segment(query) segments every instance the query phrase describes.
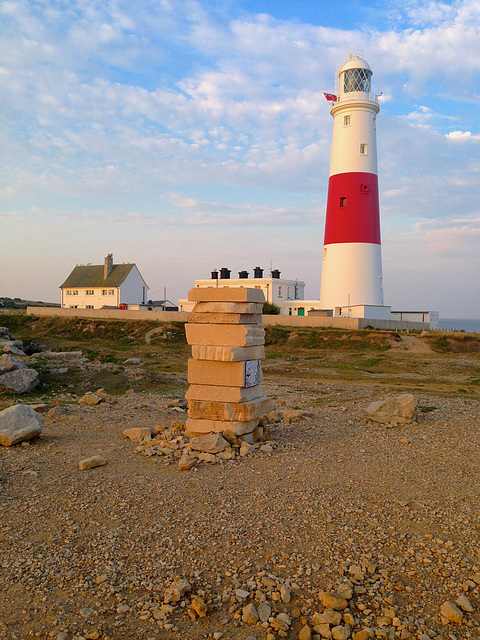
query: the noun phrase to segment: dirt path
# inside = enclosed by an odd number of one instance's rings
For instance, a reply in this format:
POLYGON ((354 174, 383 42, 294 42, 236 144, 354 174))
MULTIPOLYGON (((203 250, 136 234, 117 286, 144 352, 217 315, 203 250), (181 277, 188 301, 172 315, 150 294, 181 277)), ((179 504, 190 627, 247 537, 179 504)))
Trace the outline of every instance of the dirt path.
POLYGON ((151 345, 151 337, 157 333, 163 331, 163 327, 157 327, 153 329, 152 329, 146 333, 144 338, 147 345, 151 345))
POLYGON ((403 334, 399 336, 401 337, 401 342, 396 342, 392 344, 392 348, 396 348, 402 350, 408 351, 414 353, 432 353, 430 346, 424 342, 417 336, 412 336, 403 334))

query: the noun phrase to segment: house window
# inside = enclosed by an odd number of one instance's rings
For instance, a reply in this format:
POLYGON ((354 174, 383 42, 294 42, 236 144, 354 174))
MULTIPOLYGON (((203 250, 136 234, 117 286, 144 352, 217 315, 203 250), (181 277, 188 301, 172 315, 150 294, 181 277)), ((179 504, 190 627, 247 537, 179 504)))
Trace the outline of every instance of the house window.
POLYGON ((107 290, 102 290, 102 295, 105 295, 103 296, 107 295, 107 290))
POLYGON ((92 309, 95 307, 92 305, 86 305, 86 309, 92 309))
POLYGON ((351 122, 350 119, 350 115, 346 115, 345 117, 344 115, 344 126, 350 126, 351 122))
POLYGON ((367 144, 362 144, 364 143, 360 144, 360 154, 363 155, 367 155, 367 144))
POLYGON ((72 295, 72 291, 71 290, 67 290, 66 293, 67 297, 68 296, 72 295))
POLYGON ((72 290, 72 295, 78 295, 78 290, 72 290))
POLYGON ((360 187, 360 192, 364 194, 368 194, 369 192, 369 185, 367 184, 361 184, 360 187))
POLYGON ((114 289, 109 289, 108 291, 108 295, 114 295, 115 292, 114 289))
POLYGON ((278 297, 282 297, 282 288, 280 285, 278 288, 278 297))
POLYGON ((94 290, 86 290, 86 295, 94 295, 94 290))
POLYGON ((347 198, 345 197, 340 197, 340 202, 339 204, 340 208, 346 208, 347 206, 347 198))

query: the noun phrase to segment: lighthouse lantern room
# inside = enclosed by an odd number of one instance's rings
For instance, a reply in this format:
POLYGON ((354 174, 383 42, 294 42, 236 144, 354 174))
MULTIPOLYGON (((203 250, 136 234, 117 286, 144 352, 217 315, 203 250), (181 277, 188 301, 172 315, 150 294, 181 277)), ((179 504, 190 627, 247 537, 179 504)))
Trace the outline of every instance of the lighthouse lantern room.
POLYGON ((380 109, 377 98, 371 94, 371 82, 372 72, 367 62, 359 55, 351 55, 350 59, 340 68, 336 95, 327 94, 326 98, 332 101, 330 112, 333 117, 333 132, 327 204, 321 282, 320 299, 320 308, 334 310, 334 315, 356 315, 352 307, 369 306, 378 307, 375 312, 376 317, 390 318, 390 307, 384 307, 383 292, 376 140, 376 117, 380 109))

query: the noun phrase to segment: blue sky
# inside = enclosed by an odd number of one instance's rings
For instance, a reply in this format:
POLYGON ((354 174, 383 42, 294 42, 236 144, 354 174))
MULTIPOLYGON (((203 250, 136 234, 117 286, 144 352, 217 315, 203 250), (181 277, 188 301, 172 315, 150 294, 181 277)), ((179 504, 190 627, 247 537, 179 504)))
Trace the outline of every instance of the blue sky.
POLYGON ((0 295, 59 301, 59 286, 76 264, 99 263, 112 251, 116 262, 135 262, 148 283, 151 298, 162 298, 164 286, 170 299, 185 296, 194 279, 225 266, 235 272, 257 266, 280 268, 283 277, 305 280, 307 297, 318 298, 330 153, 332 120, 322 92, 335 90, 335 75, 352 50, 362 52, 373 70, 373 91, 383 94, 377 127, 385 302, 397 309, 438 309, 443 317, 480 317, 480 141, 479 118, 480 76, 480 0, 449 2, 352 2, 224 0, 51 1, 0 0, 0 90, 2 98, 0 193, 0 295))

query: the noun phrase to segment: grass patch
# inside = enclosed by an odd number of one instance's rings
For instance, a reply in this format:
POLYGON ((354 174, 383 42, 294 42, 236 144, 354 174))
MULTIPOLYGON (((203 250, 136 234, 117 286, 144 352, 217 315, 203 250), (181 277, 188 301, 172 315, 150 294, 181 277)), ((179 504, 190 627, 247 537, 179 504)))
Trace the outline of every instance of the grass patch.
POLYGON ((424 338, 435 352, 440 353, 456 353, 460 354, 475 353, 480 353, 480 335, 474 334, 452 333, 446 335, 427 337, 424 338))

